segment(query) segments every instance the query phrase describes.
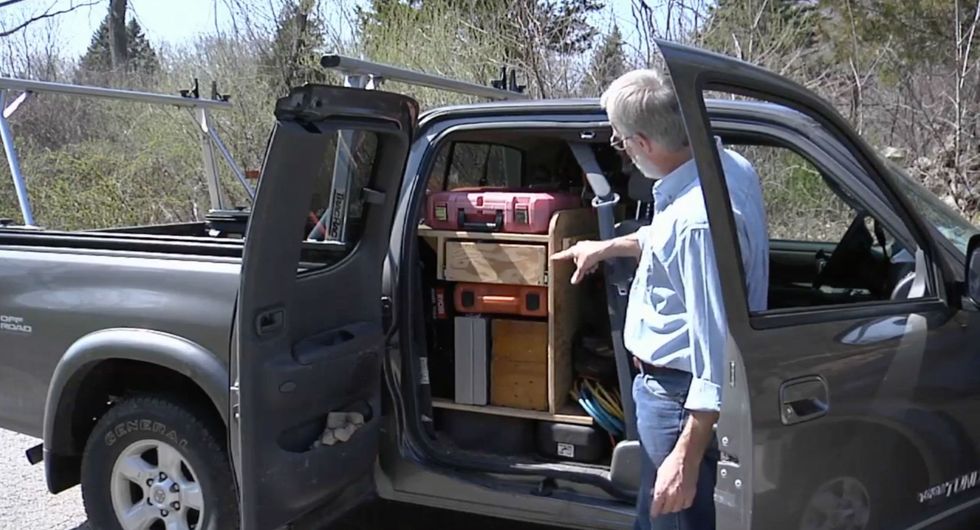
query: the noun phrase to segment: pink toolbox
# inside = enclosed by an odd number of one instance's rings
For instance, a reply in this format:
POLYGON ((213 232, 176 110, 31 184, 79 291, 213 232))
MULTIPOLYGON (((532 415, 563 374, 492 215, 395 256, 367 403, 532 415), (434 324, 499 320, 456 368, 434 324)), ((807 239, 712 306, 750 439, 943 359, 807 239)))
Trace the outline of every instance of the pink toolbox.
POLYGON ((433 229, 520 233, 547 233, 552 215, 556 210, 578 208, 582 202, 577 194, 565 192, 543 192, 524 190, 510 190, 502 188, 471 188, 431 193, 427 199, 426 224, 433 229))

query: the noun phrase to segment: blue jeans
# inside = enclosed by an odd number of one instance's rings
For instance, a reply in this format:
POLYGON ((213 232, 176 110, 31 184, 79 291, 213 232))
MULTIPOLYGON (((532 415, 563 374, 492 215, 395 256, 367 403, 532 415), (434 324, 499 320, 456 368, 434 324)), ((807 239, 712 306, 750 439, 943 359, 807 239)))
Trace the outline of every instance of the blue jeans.
POLYGON ((673 449, 689 415, 683 407, 692 376, 684 371, 663 370, 651 375, 637 374, 633 384, 633 395, 636 407, 637 424, 640 441, 644 451, 641 483, 638 497, 635 530, 711 530, 715 528, 715 514, 713 498, 718 457, 717 444, 713 441, 706 453, 700 468, 695 498, 691 507, 681 512, 661 515, 654 519, 650 518, 651 495, 656 481, 656 471, 673 449))

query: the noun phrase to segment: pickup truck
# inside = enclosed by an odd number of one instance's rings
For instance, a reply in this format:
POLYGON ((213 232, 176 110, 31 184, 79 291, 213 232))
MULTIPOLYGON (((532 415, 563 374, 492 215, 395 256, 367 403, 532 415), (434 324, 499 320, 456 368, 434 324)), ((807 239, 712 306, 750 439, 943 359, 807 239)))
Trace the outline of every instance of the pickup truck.
MULTIPOLYGON (((0 426, 44 439, 27 456, 43 464, 52 494, 81 484, 87 516, 97 529, 323 527, 369 496, 518 520, 577 528, 630 529, 635 513, 639 454, 631 395, 632 367, 620 333, 631 268, 628 262, 607 262, 580 321, 600 322, 611 348, 625 425, 594 463, 542 455, 525 435, 541 423, 598 424, 557 392, 559 410, 533 411, 458 405, 443 397, 447 370, 426 295, 433 280, 432 239, 423 225, 426 193, 474 183, 527 183, 537 175, 558 176, 580 192, 596 238, 633 231, 649 220, 651 189, 610 146, 610 123, 596 100, 501 101, 435 109, 420 115, 414 99, 349 85, 297 87, 279 100, 256 195, 248 212, 218 212, 206 222, 67 233, 9 224, 0 230, 0 426)), ((793 82, 742 61, 659 41, 660 60, 670 72, 704 193, 729 324, 722 409, 717 429, 719 460, 715 500, 718 529, 829 528, 853 529, 942 527, 978 515, 980 467, 980 258, 976 229, 863 141, 829 104, 793 82), (770 218, 769 301, 765 311, 749 312, 726 180, 717 155, 718 143, 746 155, 760 174, 770 218)), ((568 284, 555 264, 550 287, 568 284)))

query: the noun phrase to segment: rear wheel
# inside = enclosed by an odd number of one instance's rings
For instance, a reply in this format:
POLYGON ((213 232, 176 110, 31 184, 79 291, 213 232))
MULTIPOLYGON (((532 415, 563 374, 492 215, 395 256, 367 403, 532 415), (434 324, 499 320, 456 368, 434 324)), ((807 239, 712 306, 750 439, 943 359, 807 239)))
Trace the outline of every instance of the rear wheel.
POLYGON ((82 495, 87 514, 94 528, 118 530, 210 530, 238 528, 237 498, 226 451, 220 441, 224 434, 194 413, 194 409, 165 398, 141 396, 127 399, 113 407, 98 421, 87 442, 81 469, 82 495))

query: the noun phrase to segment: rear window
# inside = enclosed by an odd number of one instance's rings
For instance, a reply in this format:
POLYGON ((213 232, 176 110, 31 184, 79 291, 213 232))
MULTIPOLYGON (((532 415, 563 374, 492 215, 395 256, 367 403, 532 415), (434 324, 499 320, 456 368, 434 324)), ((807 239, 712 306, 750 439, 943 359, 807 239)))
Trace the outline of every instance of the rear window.
POLYGON ((481 187, 521 187, 527 185, 524 172, 524 154, 521 150, 500 144, 468 142, 453 142, 441 148, 438 154, 429 184, 430 190, 434 191, 481 187))

